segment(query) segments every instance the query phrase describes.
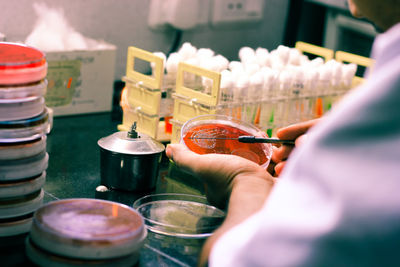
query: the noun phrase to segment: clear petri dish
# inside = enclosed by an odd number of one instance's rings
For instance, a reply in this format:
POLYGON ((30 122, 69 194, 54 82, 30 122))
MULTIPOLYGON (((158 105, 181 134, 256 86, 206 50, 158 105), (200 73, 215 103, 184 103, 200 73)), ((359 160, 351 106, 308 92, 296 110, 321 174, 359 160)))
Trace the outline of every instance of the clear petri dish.
POLYGON ((0 160, 0 182, 7 182, 27 179, 33 177, 43 173, 47 169, 48 165, 49 156, 46 151, 42 151, 42 152, 38 154, 31 157, 21 159, 13 160, 0 160))
POLYGON ((47 108, 45 108, 42 113, 37 116, 31 118, 18 120, 4 121, 0 121, 0 143, 12 143, 25 142, 35 140, 41 138, 47 134, 49 126, 49 114, 47 108))
POLYGON ((0 42, 0 86, 20 84, 27 84, 39 81, 45 78, 47 73, 47 64, 44 53, 37 49, 26 45, 6 42, 0 42))
POLYGON ((0 86, 0 99, 9 99, 24 98, 32 96, 43 96, 46 94, 47 90, 47 85, 48 83, 46 79, 43 80, 35 83, 19 85, 10 86, 4 87, 0 86))
POLYGON ((42 205, 44 196, 44 190, 40 189, 39 191, 31 193, 27 195, 14 198, 5 198, 0 200, 0 219, 13 218, 32 213, 34 212, 42 205))
POLYGON ((0 237, 9 237, 18 235, 23 234, 29 232, 32 222, 32 213, 30 216, 20 217, 16 218, 16 219, 4 221, 0 222, 0 237))
POLYGON ((213 115, 203 115, 195 117, 189 120, 182 126, 181 131, 180 142, 186 145, 190 150, 200 154, 207 154, 211 153, 224 154, 230 154, 240 156, 256 163, 265 168, 268 166, 272 153, 272 148, 271 144, 261 143, 242 143, 234 139, 240 136, 255 136, 268 138, 267 134, 253 125, 228 116, 212 114, 213 115))
POLYGON ((0 199, 20 197, 26 195, 33 193, 38 191, 44 186, 46 178, 46 172, 43 172, 43 173, 39 175, 32 178, 30 178, 18 181, 14 181, 4 182, 0 183, 0 199))
POLYGON ((211 236, 214 230, 219 227, 225 217, 225 212, 213 206, 209 205, 205 197, 186 194, 167 194, 155 194, 146 196, 139 199, 134 202, 133 206, 144 218, 145 224, 149 231, 162 235, 171 236, 184 239, 203 239, 211 236))
POLYGON ((0 121, 10 121, 26 119, 38 116, 40 114, 45 110, 45 100, 43 96, 29 96, 31 97, 12 99, 0 99, 0 121))
POLYGON ((35 140, 23 142, 11 143, 0 143, 0 162, 3 160, 13 160, 31 157, 40 153, 46 150, 46 142, 47 136, 45 135, 40 138, 35 140))

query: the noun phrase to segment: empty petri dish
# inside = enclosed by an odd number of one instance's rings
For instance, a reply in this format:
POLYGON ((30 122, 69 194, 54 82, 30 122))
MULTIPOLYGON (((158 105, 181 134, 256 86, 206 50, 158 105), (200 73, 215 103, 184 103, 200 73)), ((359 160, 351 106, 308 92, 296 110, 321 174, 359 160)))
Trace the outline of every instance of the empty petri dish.
POLYGON ((268 138, 267 134, 253 125, 228 116, 213 114, 215 115, 203 115, 195 117, 187 121, 181 128, 181 143, 185 144, 189 149, 199 154, 207 154, 212 153, 237 155, 252 161, 260 165, 265 168, 268 166, 272 153, 272 148, 271 144, 261 143, 242 143, 235 139, 241 136, 254 136, 268 138))
POLYGON ((225 217, 225 212, 207 203, 207 201, 205 197, 195 195, 166 193, 167 194, 155 194, 146 196, 139 199, 134 202, 133 206, 144 218, 145 223, 148 229, 154 233, 186 239, 191 238, 205 238, 211 236, 213 231, 221 224, 225 217))

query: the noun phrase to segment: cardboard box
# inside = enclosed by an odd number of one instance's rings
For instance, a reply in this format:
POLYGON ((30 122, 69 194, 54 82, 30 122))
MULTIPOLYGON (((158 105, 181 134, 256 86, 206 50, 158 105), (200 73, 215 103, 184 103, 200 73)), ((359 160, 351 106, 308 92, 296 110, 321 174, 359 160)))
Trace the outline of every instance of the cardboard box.
POLYGON ((47 92, 45 97, 47 106, 53 109, 55 116, 111 111, 112 107, 113 84, 114 80, 116 47, 102 50, 74 51, 52 52, 46 52, 46 57, 48 64, 48 75, 47 73, 48 85, 47 92))

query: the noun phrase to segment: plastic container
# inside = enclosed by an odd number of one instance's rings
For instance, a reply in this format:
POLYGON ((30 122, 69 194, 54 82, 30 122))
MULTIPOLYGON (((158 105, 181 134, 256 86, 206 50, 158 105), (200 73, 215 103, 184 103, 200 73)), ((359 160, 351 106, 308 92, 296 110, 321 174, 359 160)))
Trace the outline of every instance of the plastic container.
POLYGON ((40 81, 46 77, 47 71, 47 64, 44 53, 32 47, 21 44, 2 42, 0 42, 0 85, 7 85, 26 84, 40 81))
POLYGON ((261 143, 241 143, 236 140, 231 140, 240 136, 254 136, 268 138, 267 134, 253 125, 234 118, 223 115, 200 115, 189 120, 181 127, 181 137, 180 142, 186 145, 191 150, 199 154, 217 153, 220 154, 230 154, 240 156, 256 163, 265 168, 268 166, 272 153, 272 148, 271 144, 261 143))
POLYGON ((170 257, 179 259, 190 266, 195 266, 197 263, 198 256, 207 237, 211 236, 214 230, 221 224, 225 217, 225 212, 208 204, 206 198, 202 196, 183 194, 165 193, 167 194, 155 194, 146 196, 139 199, 134 202, 133 206, 144 218, 145 225, 149 231, 148 240, 149 246, 169 255, 170 257))

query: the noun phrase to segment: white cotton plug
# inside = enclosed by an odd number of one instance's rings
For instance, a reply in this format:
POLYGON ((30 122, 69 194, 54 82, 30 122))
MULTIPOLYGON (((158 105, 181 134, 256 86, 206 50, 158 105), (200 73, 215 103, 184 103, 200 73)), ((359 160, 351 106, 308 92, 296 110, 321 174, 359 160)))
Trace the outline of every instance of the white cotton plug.
POLYGON ((269 66, 270 64, 269 59, 270 61, 269 53, 267 49, 265 48, 258 47, 255 51, 255 55, 257 62, 261 67, 265 66, 269 66))
POLYGON ((259 71, 250 76, 249 81, 250 87, 248 94, 249 94, 249 98, 256 99, 261 99, 262 97, 263 91, 264 77, 261 71, 259 71))
POLYGON ((312 94, 315 90, 317 86, 319 78, 319 72, 314 68, 305 68, 306 83, 307 85, 308 90, 310 90, 310 94, 312 94))
POLYGON ((315 67, 319 67, 323 65, 324 64, 324 60, 320 57, 318 57, 310 61, 310 66, 315 67))
POLYGON ((214 71, 219 72, 220 68, 221 68, 220 63, 215 57, 213 57, 202 61, 202 67, 206 69, 214 71))
POLYGON ((342 64, 338 62, 335 60, 330 60, 334 62, 331 63, 332 75, 332 85, 335 87, 339 86, 341 82, 342 78, 342 64))
POLYGON ((212 49, 206 48, 199 48, 197 51, 197 57, 202 58, 209 58, 213 57, 215 53, 212 49))
POLYGON ((349 63, 351 64, 342 64, 342 70, 343 72, 342 79, 345 86, 350 87, 352 83, 352 81, 356 73, 357 69, 357 65, 353 63, 349 63))
POLYGON ((170 54, 166 61, 166 67, 167 73, 171 74, 172 73, 176 73, 178 69, 179 62, 182 61, 181 55, 175 52, 170 54))
POLYGON ((291 80, 292 78, 291 74, 288 70, 284 70, 280 72, 279 77, 279 89, 285 94, 287 93, 289 89, 291 84, 291 80))
POLYGON ((294 48, 290 48, 289 53, 289 55, 288 64, 293 65, 301 65, 301 55, 302 55, 298 49, 294 48))
POLYGON ((255 57, 255 52, 253 48, 249 47, 241 47, 238 54, 240 61, 245 62, 255 57))
POLYGON ((234 94, 234 99, 236 102, 240 102, 244 101, 247 94, 247 90, 249 86, 249 80, 247 75, 243 75, 242 73, 242 75, 238 76, 236 80, 235 79, 234 94))
POLYGON ((301 54, 300 57, 299 62, 300 60, 300 65, 302 66, 306 66, 310 64, 310 59, 305 55, 301 54))
POLYGON ((223 70, 221 73, 221 78, 220 85, 221 91, 221 96, 220 98, 222 102, 229 102, 233 101, 234 80, 232 76, 232 73, 228 70, 223 70))
POLYGON ((198 58, 197 57, 194 57, 190 58, 186 60, 184 60, 185 63, 196 66, 200 66, 200 63, 198 58))
POLYGON ((233 82, 234 82, 232 76, 232 72, 231 72, 228 70, 223 70, 221 73, 221 80, 220 82, 221 88, 225 88, 231 86, 232 86, 233 82))
POLYGON ((332 70, 330 66, 325 64, 326 65, 323 65, 318 68, 319 74, 319 76, 320 80, 329 81, 331 81, 330 80, 332 76, 332 70))
POLYGON ((256 73, 260 70, 260 66, 256 63, 246 63, 248 64, 244 64, 244 69, 247 75, 250 76, 256 73))
POLYGON ((218 69, 219 67, 218 72, 220 72, 227 69, 229 65, 229 60, 223 56, 222 55, 218 55, 214 57, 214 61, 217 62, 218 67, 218 69))
POLYGON ((317 90, 318 90, 321 92, 330 92, 331 88, 332 69, 329 65, 325 65, 325 64, 318 68, 319 77, 318 86, 317 90))
MULTIPOLYGON (((166 63, 166 55, 162 52, 153 52, 154 55, 159 57, 163 59, 163 65, 165 69, 166 63)), ((152 62, 150 64, 153 71, 154 73, 155 64, 156 63, 152 62)))
POLYGON ((197 52, 197 48, 192 45, 188 42, 184 42, 181 47, 178 51, 177 53, 180 55, 183 61, 193 57, 196 57, 197 52))
POLYGON ((276 49, 270 52, 270 66, 273 70, 274 69, 281 71, 280 70, 284 69, 285 65, 281 58, 280 57, 277 50, 276 49))
POLYGON ((244 67, 242 63, 239 61, 231 61, 228 66, 228 69, 232 71, 236 70, 237 69, 238 69, 242 71, 244 71, 244 67))
POLYGON ((290 48, 286 46, 280 45, 279 45, 277 49, 277 52, 279 56, 282 61, 282 62, 285 66, 288 62, 289 58, 290 48))
POLYGON ((261 73, 263 77, 262 94, 262 100, 267 100, 271 97, 273 92, 272 92, 274 84, 274 74, 273 70, 267 67, 264 67, 260 69, 260 73, 261 73))

